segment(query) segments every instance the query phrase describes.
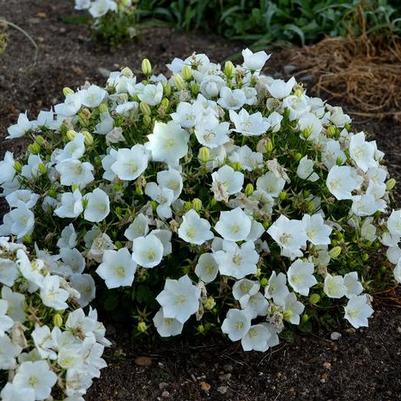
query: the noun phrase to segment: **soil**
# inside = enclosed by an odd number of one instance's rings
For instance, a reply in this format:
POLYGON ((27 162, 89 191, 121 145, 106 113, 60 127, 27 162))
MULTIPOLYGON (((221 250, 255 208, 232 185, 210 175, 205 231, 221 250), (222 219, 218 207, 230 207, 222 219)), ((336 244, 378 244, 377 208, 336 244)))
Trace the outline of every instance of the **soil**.
MULTIPOLYGON (((378 304, 369 329, 358 330, 342 330, 342 337, 336 341, 331 340, 328 332, 305 336, 299 334, 292 343, 284 342, 276 348, 264 354, 242 352, 237 344, 229 343, 219 337, 179 338, 167 341, 155 340, 145 345, 130 337, 129 328, 116 328, 108 324, 109 336, 116 345, 107 351, 106 357, 109 367, 102 371, 101 380, 97 380, 86 397, 86 401, 140 401, 161 400, 190 401, 194 400, 271 401, 392 401, 401 400, 401 314, 398 306, 378 304)), ((0 0, 0 14, 30 33, 39 45, 38 61, 33 66, 34 48, 22 34, 10 29, 9 45, 4 55, 0 56, 0 156, 7 150, 20 151, 24 148, 24 141, 5 142, 6 128, 15 121, 19 113, 27 110, 32 119, 41 109, 48 108, 62 98, 62 87, 69 86, 74 88, 88 81, 101 84, 105 81, 104 72, 130 66, 134 71, 139 68, 141 59, 148 56, 157 71, 164 71, 164 64, 176 57, 187 56, 196 50, 208 54, 213 61, 221 61, 240 51, 243 44, 229 42, 209 33, 178 33, 169 28, 150 28, 142 32, 140 39, 113 50, 94 44, 90 39, 87 27, 65 23, 62 17, 74 15, 72 1, 58 0, 0 0)), ((396 177, 401 177, 401 130, 390 121, 356 120, 356 126, 374 135, 380 148, 385 151, 391 173, 396 177)), ((291 50, 275 52, 268 64, 267 73, 285 77, 291 70, 291 50)))

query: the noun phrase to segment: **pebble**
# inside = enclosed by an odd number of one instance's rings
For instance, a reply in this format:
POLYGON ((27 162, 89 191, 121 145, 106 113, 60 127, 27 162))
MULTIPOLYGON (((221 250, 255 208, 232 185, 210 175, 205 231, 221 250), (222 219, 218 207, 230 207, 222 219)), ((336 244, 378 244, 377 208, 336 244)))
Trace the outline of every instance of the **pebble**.
POLYGON ((337 332, 332 332, 330 336, 330 338, 332 341, 336 341, 340 339, 342 337, 341 333, 337 332))
POLYGON ((210 391, 211 387, 212 386, 208 383, 203 381, 201 382, 200 383, 201 390, 208 393, 210 391))
POLYGON ((162 390, 166 389, 168 387, 168 383, 162 382, 160 383, 159 384, 159 389, 162 390))
POLYGON ((161 395, 163 399, 164 398, 168 398, 170 397, 170 393, 166 390, 164 391, 163 391, 161 395))
POLYGON ((136 358, 135 359, 135 364, 138 366, 146 367, 151 365, 152 363, 152 359, 148 357, 144 356, 140 356, 136 358))
POLYGON ((226 386, 219 386, 218 388, 217 386, 217 391, 221 394, 226 394, 228 389, 228 387, 226 386))

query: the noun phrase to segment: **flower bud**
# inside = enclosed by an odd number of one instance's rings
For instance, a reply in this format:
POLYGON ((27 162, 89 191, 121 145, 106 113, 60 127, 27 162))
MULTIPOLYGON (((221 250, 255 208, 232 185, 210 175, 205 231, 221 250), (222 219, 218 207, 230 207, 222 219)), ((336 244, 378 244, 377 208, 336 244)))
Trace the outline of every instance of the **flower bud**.
POLYGON ((265 277, 260 280, 260 284, 263 288, 264 287, 268 285, 268 279, 265 277))
POLYGON ((23 238, 23 243, 27 244, 31 244, 32 242, 32 236, 30 234, 26 234, 23 238))
POLYGON ((132 78, 133 77, 133 73, 131 69, 128 67, 126 67, 121 70, 121 75, 122 75, 128 78, 132 78))
POLYGON ((63 87, 63 92, 64 96, 66 96, 74 94, 74 92, 71 88, 67 87, 65 87, 64 89, 63 87))
POLYGON ((225 65, 224 66, 224 73, 228 78, 232 78, 234 74, 235 70, 235 68, 234 64, 230 61, 226 61, 225 65))
POLYGON ((149 127, 152 123, 152 119, 149 115, 145 115, 144 114, 143 121, 145 127, 149 127))
POLYGON ((318 294, 315 293, 310 295, 309 300, 310 304, 315 305, 319 302, 321 298, 319 294, 318 294))
POLYGON ((299 85, 299 84, 295 87, 294 94, 295 96, 299 96, 298 97, 303 95, 304 91, 302 85, 299 85))
POLYGON ((386 187, 389 191, 393 189, 394 188, 396 184, 396 180, 394 178, 390 178, 386 183, 386 187))
POLYGON ((166 81, 162 83, 163 88, 163 92, 164 96, 169 97, 171 94, 171 87, 168 83, 168 81, 167 83, 166 81))
POLYGON ((67 137, 69 141, 72 141, 75 137, 78 134, 73 130, 68 130, 66 134, 67 137))
POLYGON ((339 246, 335 246, 334 248, 330 249, 329 254, 329 256, 333 259, 337 258, 341 253, 342 252, 342 248, 339 246))
POLYGON ((53 317, 53 325, 56 327, 61 327, 63 324, 63 320, 62 316, 58 313, 56 313, 53 317))
POLYGON ((198 211, 202 210, 202 201, 198 198, 194 198, 192 201, 192 206, 195 211, 200 212, 198 211))
POLYGON ((301 318, 301 322, 304 323, 308 322, 310 318, 308 314, 304 313, 301 318))
POLYGON ((108 107, 106 103, 102 103, 99 105, 99 109, 100 113, 107 113, 108 111, 108 107))
POLYGON ((184 80, 189 81, 192 77, 192 70, 190 66, 186 65, 182 68, 182 72, 181 73, 184 80))
POLYGON ((209 296, 204 303, 204 308, 207 310, 212 310, 216 305, 216 303, 213 297, 209 296))
POLYGON ((254 192, 254 188, 253 184, 249 183, 246 186, 244 191, 245 195, 250 196, 254 192))
POLYGON ((142 71, 144 75, 149 76, 151 75, 152 71, 152 67, 150 62, 146 57, 142 62, 142 71))
POLYGON ((148 328, 147 324, 143 321, 139 322, 137 326, 137 330, 141 333, 145 333, 146 332, 148 328))
POLYGON ((208 148, 206 147, 202 147, 199 149, 198 158, 202 163, 207 163, 209 161, 210 153, 208 148))
POLYGON ((139 106, 141 111, 144 115, 151 115, 151 110, 150 106, 146 103, 141 101, 139 106))
POLYGON ((306 139, 308 139, 312 133, 312 130, 309 128, 305 128, 302 132, 302 136, 306 139))
POLYGON ((40 146, 44 144, 46 142, 44 138, 42 137, 44 136, 38 135, 35 138, 35 142, 40 146))
POLYGON ((285 191, 281 191, 279 194, 280 201, 281 199, 282 201, 287 199, 288 197, 288 193, 285 191))
POLYGON ((363 254, 362 255, 362 260, 363 262, 367 262, 369 259, 369 254, 365 253, 363 254))
POLYGON ((193 206, 192 202, 189 201, 185 201, 183 206, 185 211, 189 211, 189 210, 193 209, 193 206))
POLYGON ((301 160, 303 156, 302 155, 302 154, 298 152, 294 155, 294 159, 297 161, 301 160))
POLYGON ((232 168, 236 171, 241 171, 242 167, 240 163, 239 162, 236 162, 232 163, 232 168))
POLYGON ((335 126, 331 125, 327 127, 326 132, 327 136, 330 137, 335 137, 337 132, 337 128, 335 126))
POLYGON ((271 153, 273 149, 273 144, 270 138, 269 137, 266 141, 265 145, 265 149, 266 153, 271 153))
POLYGON ((175 74, 174 76, 173 74, 173 80, 175 85, 178 90, 184 90, 186 87, 185 81, 183 79, 179 74, 175 74))
POLYGON ((73 184, 71 187, 72 192, 76 191, 74 190, 79 190, 80 189, 78 184, 73 184))
POLYGON ((205 328, 203 324, 199 324, 197 327, 197 329, 198 333, 203 334, 205 333, 205 328))
POLYGON ((23 166, 19 161, 15 161, 14 166, 14 168, 17 173, 21 173, 22 171, 23 166))
POLYGON ((41 149, 39 144, 37 143, 33 143, 28 146, 28 151, 33 154, 39 154, 41 149))
POLYGON ((47 168, 43 163, 39 163, 38 168, 39 172, 42 174, 46 174, 47 172, 47 168))
POLYGON ((85 130, 86 131, 82 131, 82 133, 84 137, 84 143, 89 146, 93 144, 94 140, 93 136, 87 131, 85 130))
POLYGON ((336 160, 336 165, 341 166, 343 163, 344 162, 340 156, 338 156, 336 160))

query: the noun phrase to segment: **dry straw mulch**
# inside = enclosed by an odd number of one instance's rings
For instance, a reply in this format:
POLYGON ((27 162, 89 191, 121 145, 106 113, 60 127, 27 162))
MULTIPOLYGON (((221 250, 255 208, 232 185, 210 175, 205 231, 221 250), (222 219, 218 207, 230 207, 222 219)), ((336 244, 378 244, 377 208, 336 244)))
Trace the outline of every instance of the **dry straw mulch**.
POLYGON ((381 118, 392 117, 396 122, 401 123, 401 38, 394 37, 377 39, 372 39, 364 34, 357 38, 327 38, 315 45, 301 49, 294 57, 292 61, 296 66, 300 66, 296 73, 298 77, 310 75, 316 78, 312 87, 312 92, 319 96, 323 95, 328 96, 332 99, 341 100, 351 106, 351 114, 381 118))

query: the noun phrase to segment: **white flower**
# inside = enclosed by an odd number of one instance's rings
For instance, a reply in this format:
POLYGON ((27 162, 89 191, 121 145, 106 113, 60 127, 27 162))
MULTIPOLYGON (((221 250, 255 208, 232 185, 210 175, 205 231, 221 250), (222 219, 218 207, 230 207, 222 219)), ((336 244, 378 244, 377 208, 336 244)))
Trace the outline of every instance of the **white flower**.
POLYGON ((340 161, 342 162, 338 164, 343 164, 347 159, 345 154, 342 150, 339 142, 333 139, 328 139, 324 146, 322 153, 322 161, 327 168, 330 169, 334 166, 340 161))
POLYGON ((243 108, 237 113, 233 110, 229 111, 230 120, 234 123, 236 132, 240 133, 245 136, 258 136, 266 133, 269 128, 269 124, 266 118, 259 112, 254 113, 250 114, 243 108))
POLYGON ((292 288, 298 293, 308 297, 310 288, 315 285, 317 281, 313 274, 314 272, 314 267, 313 263, 306 262, 298 259, 290 265, 290 266, 287 272, 288 281, 292 288))
POLYGON ((217 97, 219 95, 220 91, 226 84, 224 80, 219 76, 208 75, 204 77, 203 77, 200 84, 200 88, 202 95, 206 97, 208 99, 217 97))
POLYGON ((65 117, 71 117, 76 115, 80 109, 82 105, 81 101, 81 97, 80 93, 74 93, 66 96, 64 103, 58 104, 54 106, 54 109, 57 115, 65 117))
POLYGON ((361 170, 365 172, 372 167, 377 167, 378 164, 374 157, 376 148, 373 142, 367 142, 365 139, 365 134, 362 132, 351 136, 349 147, 350 155, 352 159, 361 170))
POLYGON ((249 330, 251 326, 251 321, 247 313, 244 311, 236 309, 230 309, 227 313, 226 317, 222 324, 221 328, 223 333, 227 334, 231 341, 237 341, 243 338, 249 330))
POLYGON ((32 178, 40 176, 42 173, 40 169, 39 170, 39 166, 43 164, 43 162, 40 156, 34 154, 30 154, 28 158, 28 163, 23 166, 21 174, 24 177, 28 179, 32 179, 32 178))
POLYGON ((84 215, 85 220, 92 222, 100 222, 104 220, 108 215, 110 211, 110 204, 108 195, 104 191, 97 187, 93 192, 89 193, 84 196, 84 201, 86 204, 85 208, 84 215))
POLYGON ((324 220, 321 214, 318 213, 311 216, 307 214, 303 215, 302 222, 303 223, 305 232, 309 241, 315 245, 328 245, 331 243, 330 239, 330 235, 332 231, 332 228, 324 223, 324 220))
POLYGON ((164 250, 163 245, 160 239, 151 233, 144 237, 138 237, 133 240, 133 252, 132 257, 135 262, 139 265, 146 268, 152 268, 156 266, 161 262, 163 255, 164 250))
POLYGON ((182 176, 179 171, 171 168, 170 169, 157 172, 157 183, 162 187, 172 190, 174 195, 173 198, 174 201, 178 199, 182 191, 183 187, 183 183, 182 176))
POLYGON ((268 281, 268 285, 265 288, 265 295, 267 299, 273 298, 273 301, 278 304, 281 305, 285 303, 285 300, 289 292, 288 288, 286 284, 286 275, 281 272, 277 275, 275 271, 273 271, 268 281))
POLYGON ((67 226, 65 226, 60 235, 60 237, 57 242, 57 246, 61 249, 63 248, 72 249, 76 246, 77 242, 77 234, 74 227, 72 223, 71 223, 67 226))
POLYGON ((66 302, 69 297, 69 293, 65 290, 60 287, 61 283, 60 277, 58 276, 47 275, 43 280, 41 284, 40 294, 43 304, 51 308, 58 310, 64 310, 69 307, 66 302))
POLYGON ((197 118, 196 108, 191 104, 187 102, 179 102, 176 108, 176 112, 170 114, 171 118, 176 122, 183 128, 190 128, 194 127, 196 122, 197 118))
POLYGON ((258 178, 256 182, 256 186, 258 190, 262 190, 268 195, 272 197, 278 197, 280 193, 283 189, 285 185, 285 180, 281 177, 277 177, 272 171, 268 171, 268 172, 258 178))
POLYGON ((296 172, 299 178, 313 182, 318 181, 319 177, 314 171, 314 164, 313 160, 308 159, 308 156, 304 156, 300 161, 296 172))
POLYGON ((149 232, 149 221, 148 217, 141 213, 136 216, 134 220, 125 231, 124 234, 127 239, 131 241, 138 237, 142 237, 146 236, 149 232))
POLYGON ((235 242, 225 241, 223 243, 223 249, 214 253, 213 255, 219 267, 220 274, 234 277, 235 278, 240 279, 249 274, 255 274, 257 270, 257 264, 259 260, 259 255, 256 251, 253 241, 248 241, 239 246, 235 242))
POLYGON ((195 210, 191 209, 183 216, 183 220, 178 230, 178 234, 183 240, 192 244, 201 245, 205 242, 213 238, 214 236, 210 229, 210 224, 206 219, 200 218, 199 214, 195 210))
POLYGON ((240 280, 235 282, 232 289, 233 295, 236 300, 239 300, 245 296, 249 297, 259 292, 260 286, 259 282, 250 280, 248 279, 242 279, 240 280))
POLYGON ((306 113, 301 115, 298 122, 298 126, 301 132, 307 134, 307 140, 317 141, 322 131, 323 127, 321 120, 317 118, 315 114, 311 113, 306 113))
POLYGON ((397 283, 401 283, 401 264, 399 260, 394 269, 393 273, 394 277, 397 282, 397 283))
POLYGON ((353 168, 349 166, 333 166, 330 170, 327 177, 326 184, 329 190, 338 200, 351 199, 353 191, 359 189, 363 181, 362 177, 358 175, 357 171, 353 168))
MULTIPOLYGON (((140 90, 138 94, 139 99, 143 102, 148 104, 149 105, 153 106, 157 105, 161 102, 163 95, 163 87, 161 83, 160 82, 155 85, 153 84, 148 84, 143 86, 140 90)), ((142 84, 137 84, 140 85, 142 84)))
POLYGON ((109 289, 126 286, 131 286, 134 280, 134 276, 136 271, 136 264, 127 248, 122 248, 118 251, 110 250, 106 250, 103 255, 103 262, 99 266, 96 271, 99 276, 105 280, 106 285, 109 289))
POLYGON ((18 268, 15 262, 9 259, 4 258, 0 258, 0 283, 5 285, 6 286, 11 287, 14 283, 18 276, 19 275, 18 268))
POLYGON ((148 157, 144 145, 135 145, 130 149, 118 149, 117 154, 112 156, 115 158, 115 162, 111 166, 111 170, 122 180, 130 181, 134 180, 140 176, 146 169, 148 165, 148 157))
POLYGON ((17 190, 11 193, 6 196, 6 200, 10 207, 12 208, 16 208, 21 206, 25 206, 29 209, 32 209, 36 204, 40 196, 30 190, 20 189, 22 190, 17 190))
POLYGON ((289 293, 285 299, 284 303, 282 306, 284 310, 284 314, 283 315, 285 320, 290 322, 290 323, 298 325, 300 322, 300 316, 303 312, 305 308, 303 304, 297 300, 297 296, 293 293, 289 293))
POLYGON ((286 82, 280 79, 275 79, 271 81, 271 82, 267 84, 267 88, 271 96, 277 99, 281 99, 285 98, 291 94, 292 90, 296 83, 295 78, 293 77, 288 81, 286 82))
POLYGON ((345 312, 344 318, 349 321, 352 326, 356 328, 364 327, 368 327, 368 319, 373 315, 373 310, 369 303, 367 295, 360 295, 352 297, 347 304, 344 308, 345 312))
POLYGON ((8 302, 8 307, 7 314, 16 322, 24 323, 26 316, 25 311, 26 307, 25 296, 17 292, 13 292, 9 287, 3 287, 1 291, 1 297, 8 302))
POLYGON ((243 66, 248 69, 252 71, 259 71, 262 69, 266 62, 271 56, 271 55, 263 51, 256 52, 254 53, 249 49, 247 48, 242 51, 242 55, 244 59, 243 66))
POLYGON ((195 274, 206 284, 214 281, 217 276, 218 272, 218 265, 212 253, 203 253, 199 258, 197 264, 195 268, 195 274))
POLYGON ((338 127, 343 127, 347 124, 351 123, 351 119, 348 115, 343 113, 343 109, 340 107, 327 106, 330 112, 330 121, 338 127))
POLYGON ((397 237, 401 237, 401 210, 393 210, 387 220, 387 227, 391 235, 393 235, 397 237))
POLYGON ((161 337, 166 337, 175 336, 181 334, 183 327, 183 323, 174 318, 165 318, 163 314, 163 309, 161 308, 156 314, 153 319, 153 322, 158 332, 161 337))
POLYGON ((212 190, 217 201, 221 201, 223 200, 227 202, 229 196, 237 193, 241 192, 242 187, 244 182, 244 176, 241 172, 235 171, 231 166, 225 165, 218 170, 212 173, 212 190))
POLYGON ((63 150, 58 153, 55 152, 55 157, 54 157, 56 161, 60 162, 67 159, 80 159, 85 153, 85 142, 84 144, 85 138, 82 133, 76 133, 73 139, 66 144, 63 150))
POLYGON ((156 229, 151 232, 154 236, 155 236, 162 242, 163 246, 163 256, 166 256, 172 253, 172 243, 171 245, 172 232, 168 229, 156 229))
POLYGON ((215 226, 216 231, 226 240, 231 241, 241 241, 245 240, 248 236, 251 230, 252 223, 250 217, 240 208, 238 207, 230 211, 224 211, 220 213, 219 219, 215 226))
POLYGON ((226 144, 229 140, 229 135, 230 131, 228 122, 219 122, 218 118, 212 117, 207 117, 209 118, 204 118, 196 125, 195 130, 195 135, 197 139, 200 144, 209 148, 214 149, 222 145, 226 144))
POLYGON ((17 386, 11 383, 7 383, 4 387, 1 392, 1 397, 2 401, 35 401, 35 393, 33 389, 29 388, 20 388, 17 386))
POLYGON ((274 111, 267 117, 267 121, 268 123, 270 128, 274 133, 279 131, 281 127, 281 122, 283 118, 283 116, 277 112, 275 111, 274 111))
POLYGON ((23 238, 24 236, 32 233, 34 227, 35 221, 34 213, 25 206, 21 206, 17 208, 12 210, 3 217, 3 225, 0 226, 0 231, 4 231, 6 235, 12 234, 16 235, 17 239, 23 238))
POLYGON ((18 119, 17 124, 13 125, 8 128, 8 134, 9 134, 7 138, 18 138, 24 136, 28 131, 32 129, 33 125, 31 121, 30 122, 27 116, 27 113, 20 113, 18 119))
POLYGON ((270 227, 267 232, 275 241, 280 246, 282 255, 293 259, 296 257, 302 257, 302 253, 301 248, 305 247, 308 238, 302 221, 289 219, 285 216, 281 215, 270 227))
POLYGON ((89 9, 89 8, 91 4, 91 0, 75 0, 75 7, 73 7, 77 10, 84 10, 89 9))
POLYGON ((147 145, 149 150, 151 151, 152 159, 155 161, 165 162, 168 164, 173 166, 177 164, 179 159, 180 159, 186 155, 188 151, 189 134, 184 130, 174 121, 169 121, 168 123, 156 122, 154 126, 153 133, 148 136, 149 141, 147 145))
POLYGON ((14 167, 15 163, 13 155, 13 153, 6 151, 4 158, 0 163, 0 184, 3 184, 7 182, 11 182, 14 179, 16 172, 14 167))
POLYGON ((263 154, 258 152, 254 152, 246 145, 245 145, 238 148, 229 155, 229 160, 234 163, 236 162, 240 164, 242 169, 248 171, 252 171, 263 166, 263 154))
POLYGON ((163 187, 153 182, 151 182, 146 184, 145 190, 145 194, 154 200, 158 202, 158 205, 156 210, 159 217, 165 219, 171 218, 172 214, 171 205, 174 200, 174 191, 166 187, 163 187))
POLYGON ((199 303, 201 292, 200 288, 194 286, 188 276, 186 275, 177 280, 166 279, 164 290, 155 298, 162 307, 164 318, 172 318, 177 319, 180 323, 184 323, 188 320, 190 316, 197 312, 199 307, 199 303))
POLYGON ((74 290, 78 291, 80 297, 75 301, 79 304, 81 308, 86 307, 95 298, 96 292, 96 287, 95 282, 93 278, 90 274, 86 274, 74 273, 69 277, 69 283, 74 290))
POLYGON ((107 91, 106 90, 95 85, 91 85, 86 89, 80 91, 81 99, 82 104, 87 107, 92 108, 99 106, 107 95, 107 91))
POLYGON ((354 271, 344 275, 345 296, 350 299, 354 296, 359 295, 363 292, 363 287, 358 278, 358 273, 354 271))
POLYGON ((14 323, 13 319, 8 316, 7 315, 7 311, 9 307, 8 303, 5 299, 0 299, 0 337, 4 336, 7 331, 14 325, 14 323))
POLYGON ((95 18, 99 18, 105 15, 110 11, 116 11, 117 9, 117 5, 115 1, 113 0, 97 0, 92 2, 90 7, 89 9, 89 13, 95 18))
POLYGON ((31 335, 37 350, 42 359, 57 359, 57 354, 53 349, 57 347, 52 337, 51 332, 48 326, 41 326, 37 323, 34 330, 33 330, 31 335))
POLYGON ((56 165, 56 169, 60 175, 60 184, 67 186, 77 185, 82 189, 94 180, 93 172, 94 168, 92 164, 88 162, 82 162, 76 159, 67 159, 62 161, 56 165))
POLYGON ((247 100, 244 92, 240 89, 235 89, 233 90, 225 86, 220 89, 220 97, 218 100, 218 104, 225 109, 230 110, 237 110, 241 108, 245 104, 247 100))
POLYGON ((252 351, 252 350, 256 351, 265 352, 269 347, 269 341, 271 336, 271 332, 270 332, 265 324, 258 324, 250 327, 248 331, 245 336, 241 340, 241 344, 245 352, 246 351, 252 351))
POLYGON ((339 275, 337 276, 333 276, 329 274, 327 274, 324 281, 324 291, 326 295, 330 298, 334 298, 337 299, 341 298, 345 295, 346 289, 344 282, 344 278, 343 277, 339 275))
POLYGON ((54 210, 54 214, 62 218, 74 218, 79 216, 83 211, 82 195, 77 188, 73 193, 63 193, 61 196, 61 201, 59 206, 54 210))
MULTIPOLYGON (((7 335, 3 336, 0 336, 0 369, 6 370, 11 369, 16 369, 16 357, 20 354, 22 350, 19 345, 13 343, 7 335)), ((15 401, 13 399, 9 401, 15 401)))
POLYGON ((266 316, 268 312, 269 307, 269 303, 265 297, 259 292, 255 293, 257 294, 251 295, 246 295, 241 298, 240 301, 241 308, 247 312, 252 319, 258 316, 266 316))

